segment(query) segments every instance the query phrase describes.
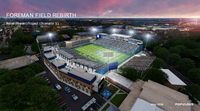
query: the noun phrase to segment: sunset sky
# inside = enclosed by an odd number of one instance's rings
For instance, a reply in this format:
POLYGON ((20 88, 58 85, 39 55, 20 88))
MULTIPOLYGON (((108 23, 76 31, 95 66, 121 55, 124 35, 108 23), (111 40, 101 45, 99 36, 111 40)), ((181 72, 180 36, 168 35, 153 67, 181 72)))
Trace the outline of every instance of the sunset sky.
POLYGON ((7 12, 8 13, 13 12, 40 12, 44 13, 50 12, 48 13, 55 12, 72 12, 77 13, 77 17, 137 17, 160 18, 164 17, 171 18, 199 18, 200 16, 200 0, 0 0, 0 16, 5 16, 7 12))

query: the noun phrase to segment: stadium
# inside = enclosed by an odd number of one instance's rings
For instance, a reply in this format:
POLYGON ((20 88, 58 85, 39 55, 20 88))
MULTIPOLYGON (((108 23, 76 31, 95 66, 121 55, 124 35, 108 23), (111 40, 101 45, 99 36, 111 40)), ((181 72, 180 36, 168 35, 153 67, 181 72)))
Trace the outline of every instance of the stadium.
POLYGON ((85 63, 81 64, 83 63, 80 64, 87 67, 89 67, 96 71, 97 73, 104 74, 110 70, 115 69, 117 69, 119 65, 126 61, 129 58, 133 56, 137 53, 141 51, 143 48, 143 42, 139 40, 135 39, 131 36, 119 34, 110 34, 112 35, 105 34, 99 33, 101 34, 97 34, 96 37, 88 40, 73 41, 69 47, 71 51, 67 50, 64 50, 67 52, 73 55, 76 55, 76 58, 80 58, 85 60, 85 61, 97 63, 99 67, 97 67, 94 69, 92 68, 94 67, 90 65, 86 65, 85 63))
POLYGON ((93 91, 98 92, 101 87, 104 80, 104 75, 108 73, 108 72, 112 70, 116 70, 125 63, 129 61, 129 58, 131 58, 143 49, 143 42, 139 40, 135 39, 131 36, 124 35, 120 34, 113 34, 109 35, 105 34, 97 34, 96 36, 90 37, 86 37, 69 41, 66 41, 64 46, 62 45, 56 45, 44 46, 43 49, 44 63, 52 72, 57 78, 57 79, 82 92, 90 96, 93 91))

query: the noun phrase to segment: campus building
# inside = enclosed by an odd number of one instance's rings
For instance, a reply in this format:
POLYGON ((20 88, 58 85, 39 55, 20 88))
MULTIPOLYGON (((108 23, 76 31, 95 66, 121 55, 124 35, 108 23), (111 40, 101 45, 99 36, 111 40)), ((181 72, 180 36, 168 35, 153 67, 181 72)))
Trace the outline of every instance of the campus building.
POLYGON ((130 88, 131 91, 122 103, 119 108, 122 111, 199 111, 199 106, 191 102, 191 101, 188 96, 175 90, 171 89, 167 87, 157 83, 150 80, 146 82, 140 80, 132 84, 130 88))
POLYGON ((91 95, 93 91, 98 92, 103 82, 103 79, 101 75, 97 75, 93 73, 93 69, 89 68, 85 66, 81 66, 74 62, 74 60, 72 60, 73 56, 74 55, 67 54, 69 53, 62 51, 64 50, 57 49, 54 47, 45 47, 43 48, 44 62, 45 64, 54 75, 55 77, 56 75, 57 79, 74 88, 90 96, 91 95), (80 68, 81 67, 83 68, 80 68))

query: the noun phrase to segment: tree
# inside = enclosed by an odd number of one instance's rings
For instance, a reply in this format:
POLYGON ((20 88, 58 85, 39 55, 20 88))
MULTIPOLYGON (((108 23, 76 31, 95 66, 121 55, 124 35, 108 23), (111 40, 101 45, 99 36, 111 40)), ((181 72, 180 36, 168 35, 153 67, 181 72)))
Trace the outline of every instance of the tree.
POLYGON ((12 84, 8 84, 1 87, 0 94, 0 102, 1 106, 0 109, 1 109, 7 108, 14 109, 17 111, 25 110, 35 108, 33 109, 38 109, 41 111, 58 111, 58 108, 56 104, 56 92, 50 87, 46 85, 36 84, 20 84, 10 83, 12 84))
POLYGON ((9 70, 5 69, 0 69, 0 76, 5 74, 8 73, 9 70))
POLYGON ((149 69, 144 73, 145 77, 144 80, 149 80, 149 79, 153 81, 157 82, 161 84, 164 84, 166 81, 168 77, 165 73, 158 69, 155 68, 151 68, 149 69))
POLYGON ((163 58, 161 59, 167 60, 168 54, 169 56, 169 51, 165 48, 161 47, 157 46, 159 47, 155 47, 153 53, 154 51, 154 54, 158 57, 163 58))
POLYGON ((195 68, 195 62, 192 60, 188 58, 183 58, 183 60, 182 58, 178 64, 178 68, 181 72, 185 74, 191 69, 195 68))
POLYGON ((29 67, 34 70, 35 73, 39 73, 43 71, 44 70, 42 66, 37 62, 33 63, 32 64, 27 67, 29 67))
POLYGON ((176 46, 168 48, 170 49, 168 50, 172 53, 181 54, 182 52, 186 47, 182 45, 178 45, 176 46))
POLYGON ((43 111, 57 111, 58 109, 58 107, 56 105, 56 92, 54 90, 47 86, 41 85, 43 86, 36 87, 31 90, 30 96, 29 100, 30 98, 30 103, 32 103, 32 105, 43 111))
POLYGON ((34 38, 33 38, 31 33, 24 33, 22 29, 18 29, 14 34, 13 32, 12 38, 10 44, 12 46, 22 45, 26 44, 30 44, 34 42, 35 41, 34 38))
POLYGON ((34 43, 32 43, 31 47, 32 51, 38 53, 39 52, 38 45, 35 41, 34 43))
POLYGON ((192 94, 192 96, 199 100, 200 100, 200 86, 196 84, 192 84, 194 85, 190 85, 186 87, 187 91, 192 94))
POLYGON ((135 70, 134 68, 126 67, 125 68, 121 68, 120 71, 121 71, 121 75, 123 75, 125 77, 134 81, 140 78, 140 73, 135 70))
POLYGON ((24 46, 23 45, 20 45, 12 47, 10 51, 11 51, 10 54, 11 57, 16 57, 25 55, 24 46))
POLYGON ((186 75, 191 81, 195 83, 200 85, 200 69, 199 68, 195 68, 190 70, 189 70, 187 74, 186 75))
POLYGON ((57 97, 55 90, 48 86, 46 82, 40 78, 35 76, 37 73, 42 71, 43 70, 40 64, 36 63, 35 63, 23 68, 15 70, 8 70, 0 69, 0 110, 11 111, 59 111, 59 109, 56 103, 56 99, 57 97))
POLYGON ((5 108, 18 109, 20 109, 18 110, 25 108, 23 107, 27 107, 26 102, 24 99, 23 93, 24 89, 23 91, 23 85, 18 85, 20 84, 11 83, 13 84, 8 84, 1 87, 0 94, 0 101, 1 107, 5 108))
POLYGON ((152 64, 153 67, 156 68, 160 68, 164 65, 164 61, 161 59, 160 58, 156 58, 152 64))
POLYGON ((148 50, 153 50, 154 48, 155 47, 160 45, 161 44, 157 41, 152 41, 148 43, 146 47, 147 47, 148 50))
POLYGON ((180 55, 179 55, 175 53, 171 54, 169 54, 168 59, 168 61, 167 62, 171 65, 175 66, 179 63, 181 59, 180 55))

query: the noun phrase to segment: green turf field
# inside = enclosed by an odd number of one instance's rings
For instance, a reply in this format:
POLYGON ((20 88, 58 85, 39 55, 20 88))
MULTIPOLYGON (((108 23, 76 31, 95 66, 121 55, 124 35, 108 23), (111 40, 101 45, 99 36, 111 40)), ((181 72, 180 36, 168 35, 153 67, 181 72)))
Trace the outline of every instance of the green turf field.
POLYGON ((97 45, 91 44, 88 45, 82 46, 75 48, 75 49, 79 54, 92 60, 99 61, 103 63, 107 63, 118 62, 120 63, 127 59, 130 56, 123 53, 111 50, 97 45))

